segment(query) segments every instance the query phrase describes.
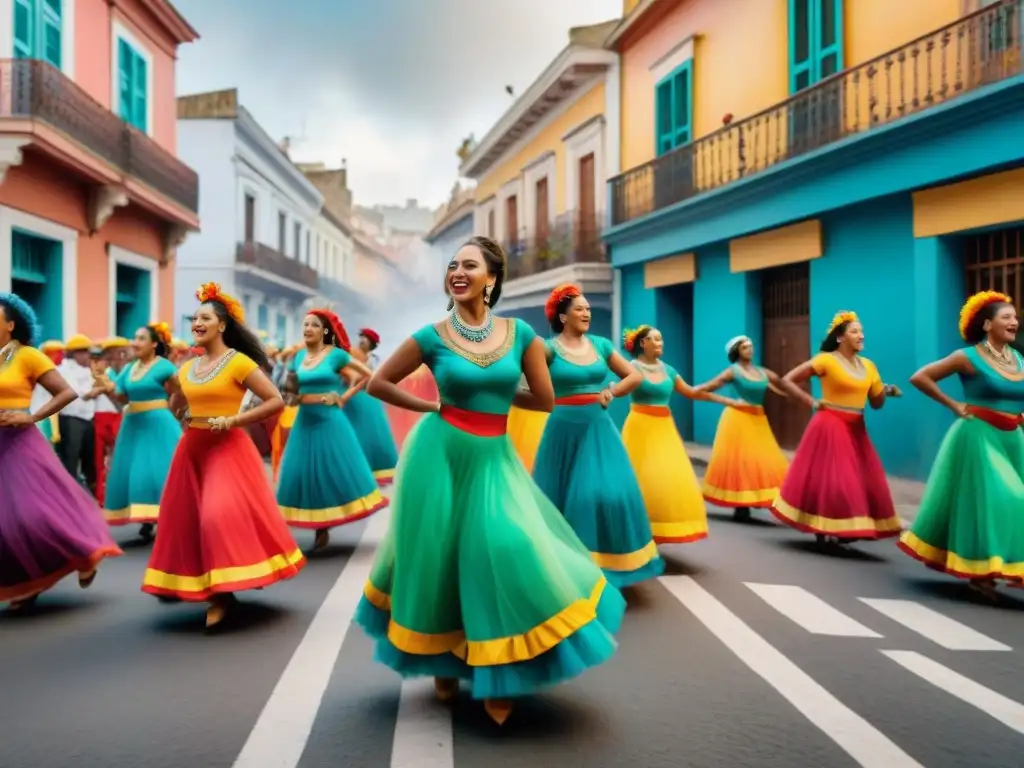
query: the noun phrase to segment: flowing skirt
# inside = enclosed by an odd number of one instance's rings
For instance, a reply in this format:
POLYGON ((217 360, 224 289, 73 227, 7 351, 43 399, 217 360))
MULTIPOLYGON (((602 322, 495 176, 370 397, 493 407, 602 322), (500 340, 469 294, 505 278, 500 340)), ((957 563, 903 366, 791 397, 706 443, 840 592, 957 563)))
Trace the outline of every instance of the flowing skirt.
POLYGON ((174 457, 160 507, 160 534, 156 539, 142 585, 143 592, 201 602, 218 593, 231 593, 258 588, 295 576, 306 562, 281 516, 258 451, 244 430, 232 429, 222 433, 193 427, 184 432, 174 457))
POLYGON ((95 501, 66 471, 49 443, 36 427, 0 429, 0 602, 20 600, 42 592, 73 572, 88 573, 105 558, 124 554, 111 539, 101 511, 95 501))
POLYGON ((516 451, 528 472, 533 472, 537 453, 548 418, 547 413, 518 408, 513 406, 510 411, 508 421, 508 434, 516 451))
POLYGON ((297 528, 326 529, 363 519, 387 505, 346 415, 336 406, 308 404, 299 407, 282 459, 277 498, 281 513, 289 526, 297 528))
POLYGON ((60 437, 59 424, 57 415, 54 415, 37 423, 38 427, 48 442, 56 446, 60 441, 60 437))
POLYGON ((743 408, 728 407, 723 410, 715 436, 711 457, 704 475, 703 495, 706 500, 718 506, 769 508, 778 495, 788 469, 788 462, 778 445, 763 409, 759 406, 748 406, 743 408))
POLYGON ((894 507, 883 466, 868 436, 862 414, 822 408, 813 417, 799 444, 792 464, 772 508, 773 514, 782 522, 803 532, 845 539, 879 539, 899 536, 902 526, 894 507))
POLYGON ((298 406, 286 406, 271 433, 270 442, 270 453, 273 475, 275 482, 279 479, 281 464, 290 434, 297 416, 298 406))
MULTIPOLYGON (((626 604, 621 594, 607 582, 568 523, 532 481, 504 434, 484 438, 455 427, 438 414, 427 414, 415 426, 405 445, 392 501, 393 516, 356 613, 356 621, 376 640, 376 658, 405 676, 429 676, 470 680, 473 698, 506 698, 524 695, 575 676, 611 657, 626 604)), ((469 413, 470 418, 503 418, 469 413)))
POLYGON ((384 485, 390 484, 393 480, 398 459, 397 448, 382 403, 361 390, 355 394, 344 407, 344 411, 354 429, 362 449, 379 484, 384 485))
POLYGON ((108 524, 115 525, 157 523, 160 501, 177 446, 182 436, 181 426, 168 409, 164 408, 139 412, 128 411, 124 414, 111 461, 109 476, 107 480, 105 514, 108 524))
POLYGON ((964 579, 988 578, 1023 583, 1024 578, 1024 433, 1019 428, 1003 431, 979 418, 956 421, 949 430, 938 452, 915 520, 911 528, 903 533, 899 545, 904 552, 933 568, 964 579))
MULTIPOLYGON (((432 374, 426 365, 422 365, 415 372, 400 382, 398 386, 413 395, 432 402, 438 401, 439 397, 437 386, 432 374)), ((397 450, 401 449, 408 435, 423 414, 384 404, 385 409, 397 450)))
POLYGON ((623 427, 622 437, 629 459, 638 479, 655 541, 659 543, 688 543, 708 537, 707 514, 699 483, 669 409, 663 406, 633 405, 623 427))
POLYGON ((623 587, 660 575, 664 569, 664 562, 659 555, 636 476, 630 464, 622 439, 606 410, 596 403, 584 405, 557 405, 547 421, 535 463, 534 476, 538 486, 567 520, 614 586, 623 587))

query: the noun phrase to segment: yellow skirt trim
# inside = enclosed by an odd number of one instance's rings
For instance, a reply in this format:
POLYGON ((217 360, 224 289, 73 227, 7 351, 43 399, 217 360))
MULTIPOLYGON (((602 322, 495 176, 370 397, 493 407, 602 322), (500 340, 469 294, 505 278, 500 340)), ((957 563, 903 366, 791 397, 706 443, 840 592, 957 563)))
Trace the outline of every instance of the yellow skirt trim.
MULTIPOLYGON (((437 655, 450 652, 474 667, 496 666, 534 659, 557 645, 596 618, 598 605, 607 583, 603 577, 595 586, 589 597, 579 599, 540 625, 519 635, 480 641, 467 641, 463 629, 441 634, 425 634, 400 626, 391 618, 387 634, 391 643, 401 651, 415 655, 437 655)), ((379 610, 391 613, 391 598, 368 582, 363 590, 365 598, 379 610)))
POLYGON ((657 545, 653 540, 641 549, 631 553, 621 554, 590 553, 594 563, 604 570, 629 572, 637 570, 659 556, 657 545))
POLYGON ((776 513, 796 524, 816 529, 828 533, 847 533, 853 531, 861 531, 874 530, 881 532, 890 532, 902 530, 903 522, 897 515, 891 518, 879 520, 866 516, 862 516, 844 519, 833 519, 805 513, 786 502, 779 496, 774 501, 772 507, 776 513))
POLYGON ((171 574, 147 568, 144 576, 143 585, 172 591, 201 593, 219 585, 245 582, 266 577, 278 571, 286 570, 300 563, 305 559, 301 550, 297 549, 287 555, 276 555, 265 561, 251 565, 214 569, 200 576, 186 576, 171 574))
POLYGON ((379 481, 384 480, 393 480, 396 473, 396 469, 392 468, 393 469, 378 470, 373 472, 373 477, 379 481))
POLYGON ((341 521, 361 514, 383 503, 384 498, 378 489, 361 498, 340 506, 310 510, 283 506, 279 506, 279 510, 286 521, 309 523, 314 524, 341 521))
POLYGON ((774 488, 759 490, 733 491, 717 488, 704 481, 702 485, 702 491, 705 498, 711 501, 719 501, 739 505, 770 505, 777 498, 780 488, 774 488))
POLYGON ((141 504, 133 504, 126 508, 117 510, 104 509, 104 516, 108 523, 130 523, 137 520, 148 521, 159 516, 159 505, 141 504))
POLYGON ((986 576, 992 574, 1000 574, 1007 577, 1024 578, 1024 563, 1008 563, 1000 557, 992 557, 985 560, 971 560, 960 557, 954 553, 931 546, 920 539, 909 530, 901 535, 900 544, 911 550, 922 560, 940 567, 949 572, 967 575, 986 576))
POLYGON ((696 540, 707 536, 709 528, 706 519, 700 519, 682 522, 661 522, 651 521, 652 536, 656 539, 685 539, 696 540))

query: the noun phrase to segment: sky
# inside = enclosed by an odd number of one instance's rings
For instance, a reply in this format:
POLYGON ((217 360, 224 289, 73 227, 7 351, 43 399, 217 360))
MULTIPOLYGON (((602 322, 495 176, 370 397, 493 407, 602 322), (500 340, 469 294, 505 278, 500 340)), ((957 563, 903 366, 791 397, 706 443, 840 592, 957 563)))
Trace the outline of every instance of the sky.
POLYGON ((240 100, 274 139, 292 137, 292 159, 337 167, 345 157, 356 204, 402 204, 411 197, 432 208, 446 200, 458 173, 457 148, 470 133, 480 139, 515 100, 504 91, 508 84, 520 95, 567 43, 569 27, 611 20, 621 14, 622 0, 292 0, 172 0, 199 33, 200 41, 180 48, 176 85, 179 95, 237 87, 240 100))

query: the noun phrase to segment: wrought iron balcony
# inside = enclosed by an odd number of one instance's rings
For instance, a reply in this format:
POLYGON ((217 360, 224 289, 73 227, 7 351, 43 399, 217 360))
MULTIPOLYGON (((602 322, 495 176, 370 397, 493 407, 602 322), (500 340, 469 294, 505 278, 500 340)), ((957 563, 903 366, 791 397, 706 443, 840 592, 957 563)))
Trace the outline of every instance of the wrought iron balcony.
POLYGON ((40 60, 0 60, 0 128, 4 119, 34 120, 47 125, 106 161, 192 212, 198 212, 198 176, 194 171, 143 133, 128 124, 94 99, 73 81, 51 65, 40 60))
POLYGON ((319 276, 317 271, 311 267, 296 260, 288 257, 271 247, 259 242, 237 243, 235 263, 248 265, 294 282, 311 289, 319 290, 319 276))
POLYGON ((770 108, 667 153, 610 180, 612 226, 622 224, 756 174, 779 163, 815 151, 846 138, 872 130, 984 86, 1021 74, 1024 0, 1003 0, 858 66, 844 70, 770 108))
POLYGON ((558 218, 546 233, 525 238, 516 252, 509 252, 507 279, 514 279, 545 272, 567 265, 585 263, 606 263, 607 257, 601 235, 600 223, 603 219, 600 213, 582 217, 578 212, 570 212, 558 218))

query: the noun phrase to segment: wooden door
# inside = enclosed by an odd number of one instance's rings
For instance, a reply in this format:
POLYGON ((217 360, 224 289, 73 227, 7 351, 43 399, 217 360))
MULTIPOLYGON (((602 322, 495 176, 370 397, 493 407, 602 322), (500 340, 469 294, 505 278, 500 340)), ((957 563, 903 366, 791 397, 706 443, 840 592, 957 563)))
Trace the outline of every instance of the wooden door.
POLYGON ((493 209, 488 212, 487 219, 487 237, 492 239, 495 238, 495 211, 493 209))
POLYGON ((595 155, 591 153, 579 159, 578 178, 579 188, 578 195, 579 204, 578 208, 579 224, 581 231, 588 232, 596 228, 596 208, 595 189, 596 181, 595 155))
POLYGON ((549 190, 547 176, 536 182, 535 211, 535 237, 538 244, 545 244, 549 234, 549 190))
POLYGON ((509 245, 513 246, 518 243, 519 237, 519 230, 517 204, 517 198, 514 194, 506 199, 506 240, 509 245))
MULTIPOLYGON (((761 363, 781 376, 810 358, 809 291, 809 266, 806 262, 767 270, 761 273, 763 334, 761 363)), ((804 404, 769 392, 766 400, 765 411, 779 445, 783 448, 791 449, 797 446, 811 415, 804 404)))

